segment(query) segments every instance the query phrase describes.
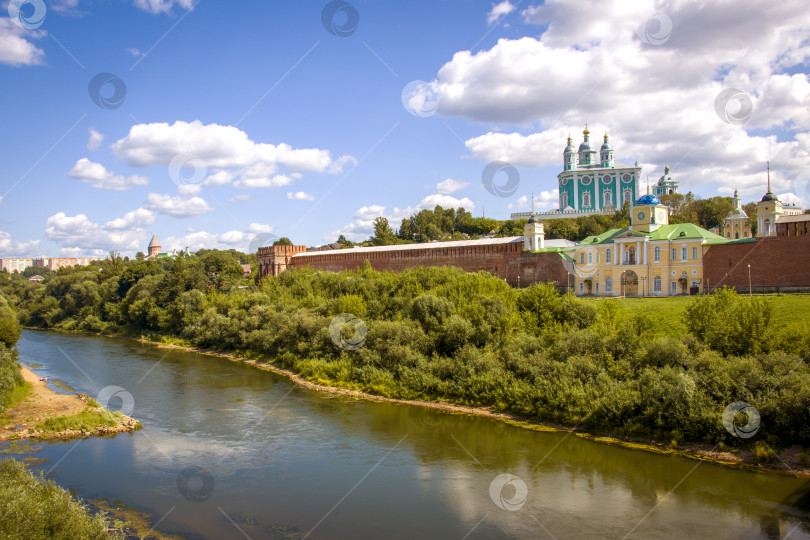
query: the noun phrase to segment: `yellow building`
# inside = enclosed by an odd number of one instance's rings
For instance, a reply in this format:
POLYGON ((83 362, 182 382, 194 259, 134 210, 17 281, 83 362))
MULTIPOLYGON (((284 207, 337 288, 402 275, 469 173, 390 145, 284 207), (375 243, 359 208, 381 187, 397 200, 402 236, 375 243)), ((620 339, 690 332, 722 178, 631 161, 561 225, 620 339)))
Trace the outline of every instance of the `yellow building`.
POLYGON ((747 214, 743 209, 741 200, 736 189, 732 201, 733 209, 724 220, 723 225, 723 236, 727 239, 738 239, 749 238, 752 236, 749 224, 749 218, 747 214))
POLYGON ((669 208, 654 195, 647 194, 641 197, 631 209, 631 227, 611 230, 597 236, 590 236, 577 245, 575 256, 575 291, 577 295, 622 296, 663 296, 688 294, 691 288, 703 289, 703 257, 710 245, 728 242, 724 238, 693 224, 669 224, 669 208))
POLYGON ((782 216, 798 215, 803 214, 803 209, 793 206, 785 206, 771 190, 768 163, 768 175, 767 192, 757 204, 757 237, 777 236, 776 220, 782 216))

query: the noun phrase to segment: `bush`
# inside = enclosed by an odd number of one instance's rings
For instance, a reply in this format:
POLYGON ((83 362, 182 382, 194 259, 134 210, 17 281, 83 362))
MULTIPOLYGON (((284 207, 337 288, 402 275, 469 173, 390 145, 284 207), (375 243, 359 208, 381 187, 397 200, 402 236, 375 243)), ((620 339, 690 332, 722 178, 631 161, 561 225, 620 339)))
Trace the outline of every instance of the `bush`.
POLYGON ((12 459, 0 460, 0 506, 3 510, 0 514, 0 537, 23 539, 96 539, 123 538, 122 534, 107 534, 110 525, 102 514, 92 515, 82 503, 72 498, 70 493, 42 476, 35 477, 20 463, 12 459))

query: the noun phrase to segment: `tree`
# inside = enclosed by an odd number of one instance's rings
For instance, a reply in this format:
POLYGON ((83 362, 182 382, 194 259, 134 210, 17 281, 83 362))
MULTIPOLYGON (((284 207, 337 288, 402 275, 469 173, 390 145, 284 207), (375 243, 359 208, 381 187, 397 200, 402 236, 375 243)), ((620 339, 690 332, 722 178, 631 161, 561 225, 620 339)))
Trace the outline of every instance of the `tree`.
POLYGON ((287 237, 281 237, 281 238, 273 242, 273 246, 292 246, 293 244, 291 240, 287 237))
POLYGON ((139 251, 139 252, 136 253, 136 259, 137 261, 141 261, 145 259, 146 257, 144 253, 139 251))
POLYGON ((378 216, 380 217, 375 218, 373 225, 374 229, 374 236, 371 242, 375 245, 390 245, 396 243, 396 237, 386 217, 378 216))

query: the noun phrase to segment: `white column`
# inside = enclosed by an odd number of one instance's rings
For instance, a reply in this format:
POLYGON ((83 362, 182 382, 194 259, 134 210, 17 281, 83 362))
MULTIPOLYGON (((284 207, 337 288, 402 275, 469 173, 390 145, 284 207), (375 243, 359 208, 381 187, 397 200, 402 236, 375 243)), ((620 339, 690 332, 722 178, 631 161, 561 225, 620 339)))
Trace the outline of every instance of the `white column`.
POLYGON ((574 173, 572 179, 573 185, 573 189, 574 201, 569 201, 569 205, 573 208, 578 211, 580 210, 578 198, 578 174, 574 173))

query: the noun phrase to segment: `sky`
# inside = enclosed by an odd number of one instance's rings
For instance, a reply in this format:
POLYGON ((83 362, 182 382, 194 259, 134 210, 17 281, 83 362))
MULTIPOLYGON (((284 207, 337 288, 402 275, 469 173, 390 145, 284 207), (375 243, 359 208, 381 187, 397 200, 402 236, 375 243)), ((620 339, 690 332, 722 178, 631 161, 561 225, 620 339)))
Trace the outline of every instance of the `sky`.
POLYGON ((248 250, 282 235, 308 247, 332 242, 341 234, 354 241, 369 238, 375 216, 385 216, 393 226, 422 208, 464 207, 475 215, 503 219, 529 208, 533 192, 537 211, 557 208, 557 179, 568 134, 578 146, 586 122, 597 145, 607 132, 618 160, 643 166, 642 176, 655 183, 668 163, 681 188, 702 197, 731 196, 737 188, 744 202, 759 200, 766 190, 766 164, 769 160, 772 189, 784 203, 810 205, 810 12, 803 1, 567 1, 391 0, 247 0, 239 3, 210 0, 4 0, 0 5, 0 131, 0 257, 135 255, 157 234, 163 250, 208 248, 248 250))

